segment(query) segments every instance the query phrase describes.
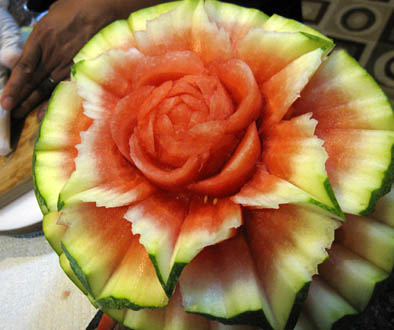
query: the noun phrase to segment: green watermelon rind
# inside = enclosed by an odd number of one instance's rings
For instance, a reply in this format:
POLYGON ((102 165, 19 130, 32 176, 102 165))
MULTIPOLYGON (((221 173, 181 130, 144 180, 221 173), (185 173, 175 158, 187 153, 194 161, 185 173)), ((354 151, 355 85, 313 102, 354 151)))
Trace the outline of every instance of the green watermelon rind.
POLYGON ((314 41, 319 42, 322 44, 320 48, 327 54, 328 52, 334 48, 335 44, 330 40, 325 39, 313 34, 307 32, 301 31, 299 33, 314 41))
POLYGON ((286 18, 276 14, 275 14, 270 17, 270 19, 267 23, 267 25, 272 24, 273 20, 274 22, 274 29, 268 29, 268 31, 289 32, 304 32, 308 34, 313 35, 321 39, 323 39, 331 43, 334 41, 323 34, 312 28, 306 25, 295 20, 286 18), (279 26, 278 25, 279 22, 284 23, 285 21, 285 28, 283 28, 283 25, 279 26))
POLYGON ((91 289, 87 278, 83 271, 74 257, 72 256, 63 243, 61 245, 63 251, 70 263, 71 268, 78 279, 81 283, 83 287, 87 292, 89 294, 93 296, 92 290, 91 289))
MULTIPOLYGON (((42 213, 44 215, 50 212, 50 211, 45 198, 42 196, 40 191, 39 186, 37 183, 36 169, 37 157, 37 151, 38 153, 37 146, 39 141, 42 134, 43 125, 45 121, 48 116, 45 115, 41 122, 38 130, 38 134, 36 139, 34 149, 32 163, 32 169, 33 186, 35 195, 42 213)), ((60 84, 58 84, 52 94, 48 105, 47 112, 49 112, 51 108, 50 104, 52 100, 52 96, 55 95, 56 91, 59 88, 60 84)))
POLYGON ((137 311, 142 309, 145 308, 151 308, 155 306, 140 306, 133 303, 129 300, 124 298, 119 298, 112 296, 106 296, 108 297, 98 299, 95 301, 100 308, 109 309, 121 309, 126 308, 137 311))
MULTIPOLYGON (((386 287, 394 278, 393 259, 381 263, 379 254, 386 255, 392 255, 394 251, 394 241, 393 228, 373 220, 376 226, 372 225, 368 225, 367 229, 363 229, 363 224, 359 228, 360 223, 365 223, 362 217, 356 217, 349 218, 348 227, 343 234, 339 233, 337 244, 348 250, 367 264, 372 265, 376 270, 376 274, 370 275, 367 270, 364 281, 368 281, 368 288, 365 292, 365 297, 360 300, 359 293, 359 286, 354 286, 353 291, 347 291, 346 299, 345 294, 341 294, 340 290, 330 286, 329 279, 332 278, 332 274, 326 273, 323 280, 324 269, 319 276, 335 293, 340 296, 351 306, 357 311, 336 317, 331 313, 330 327, 338 323, 343 328, 349 329, 345 325, 355 321, 359 315, 369 308, 377 299, 381 299, 386 287), (384 245, 379 245, 379 250, 375 250, 378 254, 371 253, 365 254, 364 247, 374 243, 377 239, 384 245), (346 238, 352 235, 356 236, 350 242, 346 242, 346 238), (341 241, 345 237, 345 242, 341 241), (351 296, 354 292, 355 297, 351 296), (370 296, 368 299, 367 291, 370 296)), ((314 316, 315 321, 320 317, 314 316)), ((358 272, 363 272, 361 268, 358 272)), ((346 280, 351 282, 351 279, 346 280)))
POLYGON ((66 274, 75 285, 86 295, 88 295, 88 292, 76 276, 74 272, 71 267, 69 260, 67 257, 67 256, 64 252, 60 255, 59 256, 59 263, 61 267, 66 274), (65 262, 64 258, 65 256, 66 260, 65 262))
POLYGON ((330 207, 312 198, 308 201, 310 203, 328 211, 328 212, 337 216, 342 220, 346 221, 346 218, 339 205, 335 196, 335 194, 331 185, 328 177, 327 177, 323 184, 324 184, 325 189, 330 199, 334 205, 334 207, 330 207))
POLYGON ((75 259, 71 255, 62 244, 63 254, 66 258, 68 265, 63 262, 59 262, 63 270, 69 278, 88 298, 92 305, 96 308, 100 308, 103 312, 107 314, 122 324, 123 320, 117 316, 119 316, 117 312, 126 312, 126 309, 130 309, 136 311, 146 308, 156 308, 153 306, 142 306, 134 304, 127 299, 121 298, 112 297, 112 296, 99 299, 96 299, 91 292, 89 284, 87 279, 82 270, 75 259))
MULTIPOLYGON (((145 306, 136 304, 125 298, 118 298, 110 295, 102 298, 96 299, 90 287, 88 279, 79 265, 77 261, 70 253, 64 245, 65 244, 61 244, 63 252, 66 256, 70 263, 70 266, 72 270, 79 282, 75 284, 80 288, 82 285, 83 291, 87 295, 91 296, 95 304, 101 308, 106 309, 119 309, 126 308, 131 309, 136 311, 145 308, 161 308, 163 307, 151 306, 149 305, 145 306)), ((72 279, 74 283, 76 282, 72 279)))
POLYGON ((156 257, 154 254, 149 254, 149 257, 156 271, 156 273, 161 284, 167 296, 170 298, 175 289, 182 271, 186 266, 189 263, 185 263, 175 262, 172 268, 168 278, 167 282, 165 283, 162 277, 158 264, 156 257))
MULTIPOLYGON (((50 211, 47 204, 45 199, 41 194, 39 188, 37 184, 37 180, 35 171, 36 161, 36 151, 34 150, 32 162, 33 172, 32 170, 33 185, 33 189, 42 214, 45 215, 50 212, 50 211)), ((39 134, 37 140, 38 140, 40 136, 41 128, 39 130, 39 134)), ((40 128, 42 124, 41 122, 40 126, 40 128)))
POLYGON ((350 325, 354 325, 356 320, 358 320, 360 314, 369 309, 371 305, 373 305, 376 300, 383 295, 388 286, 394 279, 394 270, 388 277, 383 280, 376 282, 374 288, 373 292, 367 306, 364 309, 353 314, 348 314, 336 320, 332 324, 332 328, 336 328, 338 326, 341 328, 350 328, 350 325))
POLYGON ((65 205, 65 203, 62 199, 60 195, 59 193, 59 195, 57 205, 57 207, 59 211, 62 210, 65 205))
MULTIPOLYGON (((383 176, 380 187, 371 192, 370 199, 367 207, 363 210, 358 213, 360 215, 365 216, 370 214, 374 212, 376 204, 380 198, 391 190, 391 187, 394 181, 394 144, 391 149, 391 160, 389 165, 386 170, 383 174, 383 176)), ((354 64, 364 72, 365 78, 371 82, 375 86, 377 90, 383 93, 388 105, 391 109, 394 115, 394 107, 392 106, 390 101, 383 91, 379 85, 373 78, 364 68, 360 66, 358 62, 345 51, 343 51, 354 64)))
POLYGON ((63 252, 59 257, 59 263, 61 267, 70 280, 81 290, 83 294, 85 294, 90 302, 93 306, 94 308, 98 308, 92 295, 88 293, 73 271, 70 265, 70 263, 67 257, 63 252))
MULTIPOLYGON (((61 210, 57 206, 56 200, 51 203, 49 195, 57 194, 59 197, 61 188, 65 182, 57 177, 59 172, 53 172, 53 168, 50 168, 51 174, 48 178, 44 176, 47 175, 47 170, 39 167, 40 157, 49 158, 46 153, 54 151, 54 147, 56 147, 56 142, 52 141, 48 143, 48 139, 42 138, 46 132, 50 133, 54 131, 53 126, 63 125, 65 119, 69 123, 73 120, 72 116, 63 115, 61 119, 56 119, 57 116, 52 116, 52 113, 55 113, 59 103, 65 98, 71 96, 66 93, 69 92, 73 82, 61 82, 56 87, 52 93, 46 113, 40 124, 36 141, 35 141, 32 164, 32 170, 33 184, 35 195, 42 213, 45 215, 50 212, 61 210)), ((56 153, 53 157, 57 158, 56 153)), ((70 102, 69 104, 74 104, 70 102)))
POLYGON ((125 308, 136 311, 147 308, 152 309, 158 309, 163 308, 166 306, 148 305, 139 305, 134 303, 128 299, 126 298, 121 297, 117 297, 113 295, 107 295, 107 296, 100 298, 95 299, 95 303, 102 309, 104 308, 109 309, 121 309, 125 308))
POLYGON ((255 311, 249 311, 242 313, 230 318, 226 318, 216 317, 209 314, 194 312, 186 311, 188 312, 197 315, 201 316, 207 319, 220 322, 227 325, 244 325, 260 327, 267 330, 273 330, 273 329, 265 317, 264 313, 260 309, 255 311))
POLYGON ((299 290, 295 298, 295 300, 292 309, 290 313, 285 327, 284 330, 289 330, 294 329, 300 314, 303 306, 308 294, 311 281, 307 281, 309 282, 305 282, 304 286, 299 290))
MULTIPOLYGON (((126 309, 113 309, 101 308, 102 312, 106 314, 112 318, 114 320, 122 324, 123 324, 126 312, 126 309)), ((139 330, 137 329, 136 329, 134 330, 139 330)))
POLYGON ((166 288, 164 289, 168 297, 170 297, 175 289, 178 282, 178 280, 183 270, 186 266, 189 263, 175 262, 171 270, 168 281, 167 282, 166 288))
MULTIPOLYGON (((374 289, 370 299, 367 305, 364 309, 360 310, 355 310, 355 312, 342 315, 337 317, 333 315, 332 316, 331 324, 331 328, 335 329, 336 328, 347 329, 351 327, 359 319, 360 315, 370 308, 375 304, 377 299, 382 296, 385 291, 387 287, 394 279, 394 269, 385 279, 381 280, 377 280, 374 285, 374 289)), ((311 319, 309 314, 307 311, 306 314, 310 320, 311 319)), ((337 295, 339 293, 333 289, 332 289, 337 295)), ((329 286, 325 281, 321 279, 325 284, 329 286)), ((346 299, 344 300, 348 303, 346 299)))
MULTIPOLYGON (((231 316, 227 318, 219 317, 210 314, 195 312, 197 311, 185 310, 189 313, 199 315, 211 320, 218 321, 224 324, 229 325, 247 325, 252 326, 261 327, 262 329, 273 330, 263 311, 261 310, 247 311, 234 316, 231 316)), ((300 289, 296 295, 295 300, 284 330, 289 330, 293 329, 297 321, 302 309, 304 302, 307 297, 309 288, 311 281, 305 283, 303 287, 300 289)))
POLYGON ((359 215, 364 216, 369 215, 374 212, 377 203, 380 198, 389 192, 390 192, 392 185, 394 181, 394 144, 391 149, 391 160, 389 165, 384 173, 381 185, 380 187, 371 192, 371 196, 367 208, 359 213, 359 215))

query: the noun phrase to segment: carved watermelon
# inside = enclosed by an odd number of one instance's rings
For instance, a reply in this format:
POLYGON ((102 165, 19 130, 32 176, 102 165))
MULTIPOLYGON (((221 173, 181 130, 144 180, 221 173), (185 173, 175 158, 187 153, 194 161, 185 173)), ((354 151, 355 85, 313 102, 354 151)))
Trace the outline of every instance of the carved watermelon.
POLYGON ((343 316, 360 312, 370 299, 376 286, 390 275, 394 260, 394 225, 389 215, 393 204, 390 195, 382 200, 374 219, 365 217, 372 213, 379 198, 390 190, 393 179, 394 116, 389 101, 373 79, 343 50, 331 52, 334 45, 330 39, 299 23, 276 15, 269 17, 258 11, 215 1, 186 0, 159 5, 133 13, 127 21, 116 21, 97 34, 77 54, 70 81, 60 83, 54 92, 41 127, 34 154, 34 178, 36 195, 44 215, 44 233, 59 256, 62 268, 96 306, 121 323, 134 329, 227 329, 226 324, 234 325, 234 329, 252 328, 275 329, 328 329, 343 316))

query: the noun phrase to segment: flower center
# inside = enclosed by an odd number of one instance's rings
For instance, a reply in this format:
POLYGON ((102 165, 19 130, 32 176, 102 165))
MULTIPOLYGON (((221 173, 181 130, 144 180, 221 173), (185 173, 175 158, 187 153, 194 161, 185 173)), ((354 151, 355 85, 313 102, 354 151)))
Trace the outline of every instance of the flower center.
POLYGON ((119 117, 126 117, 124 137, 116 142, 120 151, 151 181, 160 187, 169 190, 191 190, 205 195, 220 196, 236 192, 244 183, 252 173, 261 151, 260 142, 255 121, 261 115, 261 95, 249 67, 241 60, 230 60, 211 63, 206 67, 196 54, 189 52, 172 52, 162 56, 146 57, 137 70, 132 92, 122 99, 118 104, 114 114, 115 120, 119 121, 119 117))

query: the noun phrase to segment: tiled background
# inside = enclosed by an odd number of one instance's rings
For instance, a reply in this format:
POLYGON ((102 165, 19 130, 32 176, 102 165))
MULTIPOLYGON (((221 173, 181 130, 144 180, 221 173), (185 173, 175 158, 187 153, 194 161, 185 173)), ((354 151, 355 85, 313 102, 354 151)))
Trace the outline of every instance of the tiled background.
POLYGON ((303 15, 305 23, 313 27, 334 39, 337 46, 344 48, 364 66, 368 71, 380 84, 390 98, 394 103, 394 0, 303 0, 302 5, 303 15))

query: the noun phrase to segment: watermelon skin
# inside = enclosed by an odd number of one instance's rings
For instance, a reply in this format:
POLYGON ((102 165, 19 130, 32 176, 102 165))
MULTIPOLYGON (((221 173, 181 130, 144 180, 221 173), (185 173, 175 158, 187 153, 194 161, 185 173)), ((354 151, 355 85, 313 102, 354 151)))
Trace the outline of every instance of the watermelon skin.
POLYGON ((147 250, 164 289, 169 297, 175 288, 179 277, 183 269, 204 247, 215 244, 234 235, 236 228, 242 224, 241 208, 227 199, 219 199, 215 203, 200 198, 196 198, 190 201, 171 198, 163 194, 153 196, 138 204, 130 207, 125 215, 126 219, 132 222, 134 234, 141 234, 140 240, 147 250), (164 228, 167 223, 172 225, 164 228))
POLYGON ((244 215, 245 225, 238 235, 219 244, 204 249, 186 268, 180 279, 184 310, 218 320, 225 324, 246 324, 268 329, 292 329, 296 322, 313 275, 317 273, 316 264, 327 258, 325 248, 329 247, 334 237, 334 229, 339 226, 336 221, 301 206, 283 205, 277 210, 262 210, 249 212, 244 215), (280 238, 274 236, 274 232, 281 232, 280 238), (332 231, 331 238, 325 237, 326 233, 332 231), (271 253, 276 255, 270 258, 271 253))
POLYGON ((45 237, 49 243, 58 255, 62 255, 63 251, 61 247, 61 241, 69 226, 61 224, 57 224, 60 217, 60 213, 55 211, 44 215, 43 220, 43 230, 45 237))
MULTIPOLYGON (((149 241, 159 222, 165 218, 156 215, 147 228, 137 230, 135 225, 139 221, 148 225, 149 221, 141 221, 150 215, 147 207, 139 216, 131 210, 141 207, 153 196, 163 194, 167 198, 175 195, 177 200, 185 198, 176 192, 164 193, 162 187, 142 184, 139 188, 146 187, 136 199, 129 197, 134 193, 122 195, 125 192, 111 187, 115 181, 120 189, 125 187, 115 175, 105 182, 93 181, 78 191, 78 184, 85 184, 81 172, 66 183, 60 179, 56 184, 59 187, 67 183, 62 192, 57 188, 50 195, 52 207, 43 207, 44 212, 52 211, 46 219, 46 236, 60 255, 61 262, 66 272, 74 274, 70 277, 86 292, 91 300, 118 321, 136 328, 191 329, 226 329, 227 327, 196 316, 188 318, 178 304, 170 301, 169 313, 151 309, 127 310, 127 308, 138 309, 143 307, 164 307, 168 303, 168 295, 176 298, 173 301, 179 301, 179 291, 175 289, 178 278, 188 273, 182 270, 206 251, 232 241, 232 237, 244 229, 236 229, 242 225, 250 228, 247 241, 253 248, 255 267, 260 269, 258 282, 263 281, 270 294, 269 300, 273 301, 273 311, 265 313, 279 320, 271 322, 273 329, 289 329, 294 326, 309 287, 316 302, 323 296, 331 312, 331 307, 339 313, 324 320, 323 324, 331 328, 331 324, 348 313, 357 313, 351 304, 340 299, 340 294, 334 290, 325 290, 322 278, 309 284, 311 275, 317 271, 314 270, 326 256, 312 257, 308 254, 300 258, 301 252, 288 255, 295 260, 301 258, 313 271, 306 272, 298 263, 286 263, 286 258, 281 254, 283 246, 270 241, 266 231, 241 222, 250 217, 244 214, 264 214, 264 216, 249 216, 257 222, 269 219, 270 210, 243 212, 243 217, 238 214, 247 207, 263 209, 266 207, 277 208, 276 215, 287 209, 306 209, 305 213, 317 212, 316 218, 327 218, 327 214, 342 219, 343 214, 339 205, 346 205, 342 202, 338 204, 330 183, 334 179, 335 171, 328 172, 322 171, 318 180, 313 180, 312 184, 301 184, 297 175, 291 177, 292 172, 275 168, 275 162, 269 164, 269 147, 281 147, 280 139, 275 143, 275 138, 280 137, 280 127, 291 126, 292 122, 304 122, 305 126, 296 133, 305 134, 316 142, 316 154, 321 154, 310 161, 324 167, 326 156, 321 143, 325 139, 329 145, 330 140, 318 126, 315 135, 314 119, 307 118, 308 107, 302 104, 302 96, 308 95, 306 92, 316 86, 313 78, 320 76, 314 73, 316 67, 312 68, 310 74, 305 74, 306 84, 301 84, 287 99, 279 97, 279 108, 283 108, 278 117, 272 120, 272 127, 269 125, 258 131, 263 142, 264 159, 257 164, 260 170, 233 197, 224 199, 229 205, 235 205, 234 214, 227 224, 225 220, 213 231, 213 239, 204 242, 205 235, 197 230, 182 240, 177 236, 184 226, 185 220, 199 214, 205 203, 217 211, 222 202, 214 195, 212 199, 199 196, 201 208, 191 208, 195 196, 186 196, 185 206, 191 213, 184 216, 175 227, 173 235, 178 240, 171 239, 170 247, 162 246, 153 250, 152 245, 147 243, 144 245, 150 256, 145 253, 144 262, 147 260, 154 274, 155 285, 160 294, 147 303, 132 297, 136 292, 127 292, 129 288, 126 283, 128 259, 121 239, 119 243, 121 251, 102 238, 111 236, 112 228, 96 230, 101 220, 98 216, 96 220, 90 220, 90 214, 77 209, 91 208, 89 213, 94 213, 97 206, 104 206, 108 213, 129 209, 132 225, 123 223, 125 227, 130 226, 131 236, 141 234, 141 241, 149 241), (274 291, 282 289, 281 286, 268 284, 270 277, 261 270, 269 260, 283 266, 287 270, 282 274, 291 278, 290 282, 297 285, 297 291, 287 295, 285 307, 278 303, 281 294, 274 291), (271 250, 279 255, 271 260, 266 251, 258 246, 262 237, 266 237, 265 242, 272 242, 271 250), (57 207, 64 215, 73 210, 79 210, 61 225, 54 221, 57 216, 55 213, 57 207), (273 180, 263 188, 259 185, 259 180, 273 180), (84 225, 78 218, 86 218, 91 225, 84 225), (97 250, 108 249, 98 259, 97 250), (96 206, 87 206, 86 202, 96 202, 96 206), (266 260, 259 260, 261 255, 266 255, 266 260), (295 301, 287 303, 289 295, 295 301), (294 102, 300 92, 301 98, 294 102), (55 202, 61 193, 58 205, 55 202), (93 262, 87 262, 89 256, 93 262), (163 322, 163 314, 167 314, 163 322)), ((329 39, 300 24, 275 16, 267 20, 265 15, 230 5, 222 5, 220 2, 212 1, 205 4, 201 1, 178 2, 151 8, 132 15, 128 21, 119 21, 101 32, 92 40, 75 60, 77 63, 73 70, 72 82, 69 84, 81 94, 78 97, 83 99, 83 116, 93 123, 77 131, 78 157, 69 157, 70 165, 75 159, 77 169, 86 150, 86 137, 98 128, 100 133, 91 135, 93 140, 101 134, 109 139, 110 125, 97 123, 110 112, 111 114, 119 100, 131 91, 133 84, 143 81, 132 77, 136 68, 134 60, 137 62, 142 58, 141 52, 132 47, 137 47, 148 55, 160 55, 169 51, 182 51, 185 45, 199 55, 205 64, 219 57, 230 59, 234 51, 248 63, 257 79, 257 85, 260 90, 265 90, 265 97, 268 98, 270 93, 266 92, 280 86, 270 79, 287 75, 283 73, 296 72, 297 65, 294 64, 309 61, 301 61, 317 53, 324 63, 330 63, 324 58, 333 45, 329 39), (274 49, 287 49, 276 60, 269 52, 274 49), (252 21, 251 25, 241 23, 241 27, 232 28, 232 21, 237 20, 238 14, 241 22, 252 21), (261 64, 269 58, 276 64, 266 69, 261 64), (126 59, 128 66, 115 65, 119 59, 126 59), (264 54, 267 56, 262 60, 252 54, 264 54), (122 70, 129 76, 126 79, 122 76, 122 70), (163 40, 163 34, 169 37, 163 40), (180 22, 179 17, 186 18, 180 22)), ((192 311, 226 323, 250 323, 250 315, 253 315, 256 324, 268 326, 264 319, 270 319, 253 309, 241 311, 236 315, 212 315, 204 311, 203 306, 192 311)), ((385 271, 390 269, 392 260, 379 253, 380 249, 359 249, 363 256, 385 268, 385 271)), ((392 145, 389 125, 384 130, 376 123, 384 123, 384 120, 368 121, 368 128, 373 128, 373 134, 381 135, 388 146, 392 145)), ((45 163, 36 161, 36 191, 44 191, 45 163)), ((305 312, 301 318, 303 323, 295 326, 308 329, 317 315, 328 316, 320 311, 305 312)), ((387 187, 391 179, 390 157, 376 157, 386 170, 383 181, 387 187)), ((369 103, 383 105, 380 111, 387 114, 387 106, 376 88, 371 88, 371 94, 379 94, 369 103)), ((327 234, 323 239, 325 247, 329 247, 335 226, 328 226, 327 234)), ((373 291, 385 277, 367 282, 368 289, 373 291)), ((362 235, 352 226, 344 228, 343 233, 362 235)), ((357 250, 360 247, 343 237, 343 244, 357 250)), ((237 119, 226 126, 229 132, 238 128, 237 119)), ((50 133, 44 129, 40 137, 41 146, 50 133)), ((230 85, 237 101, 240 99, 235 84, 230 85)), ((321 268, 323 273, 330 273, 333 269, 325 264, 321 268)), ((386 237, 385 246, 391 249, 390 239, 382 233, 378 237, 386 237)), ((377 196, 388 189, 376 186, 377 196)), ((129 159, 126 152, 121 153, 119 160, 129 159)), ((275 235, 286 235, 286 230, 276 230, 275 235)), ((374 203, 375 195, 366 198, 367 202, 374 203)), ((368 236, 375 230, 369 228, 363 233, 368 236)), ((282 85, 295 86, 290 79, 282 85)), ((37 194, 42 203, 46 201, 42 194, 37 194)), ((350 75, 358 70, 352 65, 350 75)), ((322 126, 331 129, 321 118, 322 126)), ((307 238, 297 242, 307 244, 307 238)), ((198 298, 197 294, 191 294, 192 299, 198 298)), ((100 143, 91 143, 95 149, 100 143)), ((335 153, 328 152, 330 157, 335 157, 335 153)), ((289 159, 282 159, 285 166, 289 159)), ((68 131, 62 128, 60 130, 62 134, 68 131)), ((362 210, 352 211, 353 213, 362 213, 362 210)), ((232 207, 225 207, 225 210, 232 210, 232 207)), ((309 217, 301 217, 303 222, 309 217)), ((301 227, 293 231, 297 234, 301 227)), ((308 298, 305 306, 310 306, 308 298)), ((242 122, 242 128, 248 127, 242 122)), ((220 129, 220 125, 211 126, 220 129)), ((93 170, 95 165, 93 161, 91 164, 93 170)), ((194 230, 200 226, 192 226, 194 230)), ((37 149, 37 156, 41 150, 37 149)))
POLYGON ((351 251, 352 251, 384 271, 389 274, 393 271, 394 263, 394 256, 387 252, 394 250, 394 231, 392 227, 374 220, 370 217, 364 217, 351 215, 347 215, 347 221, 336 233, 337 242, 351 251))
POLYGON ((392 131, 394 127, 394 114, 390 101, 370 75, 353 59, 343 50, 335 52, 324 62, 294 105, 296 115, 313 110, 313 116, 318 122, 316 133, 318 137, 326 141, 325 147, 332 160, 328 160, 327 167, 333 188, 341 207, 345 212, 360 215, 368 215, 372 213, 378 200, 390 190, 393 179, 393 144, 392 131), (379 169, 374 168, 374 164, 367 164, 366 159, 378 159, 386 164, 379 169), (374 150, 381 143, 385 144, 380 149, 374 150), (371 113, 370 108, 375 108, 380 110, 371 113), (381 142, 376 141, 382 134, 381 142), (359 166, 362 161, 366 163, 359 166), (358 157, 359 161, 354 160, 358 157), (349 136, 353 138, 344 138, 349 136))
POLYGON ((335 243, 329 253, 331 257, 319 266, 319 275, 314 277, 311 286, 302 314, 312 323, 315 329, 330 329, 337 325, 345 328, 353 324, 357 318, 359 313, 366 309, 370 301, 378 299, 392 280, 393 268, 393 255, 394 245, 393 226, 374 219, 373 214, 369 217, 352 215, 347 215, 347 220, 341 228, 337 230, 335 243))
POLYGON ((254 264, 245 239, 244 233, 240 231, 238 235, 217 245, 206 248, 187 266, 180 280, 180 287, 185 311, 197 314, 229 325, 238 324, 252 325, 266 329, 273 329, 263 312, 264 304, 261 300, 262 293, 257 275, 254 269, 254 264))
POLYGON ((104 308, 117 309, 125 307, 136 309, 144 307, 162 307, 167 304, 168 300, 155 273, 154 269, 145 250, 138 242, 138 237, 131 234, 131 224, 122 217, 127 208, 112 208, 108 209, 96 207, 90 203, 68 208, 62 215, 60 223, 68 224, 69 228, 62 239, 61 246, 63 251, 70 263, 71 268, 84 288, 94 299, 96 303, 104 308), (133 290, 122 289, 122 285, 134 288, 133 290), (127 276, 128 272, 134 276, 127 276), (100 251, 99 256, 96 252, 100 251))
POLYGON ((62 82, 57 86, 49 103, 47 112, 41 123, 34 151, 33 160, 33 181, 35 194, 43 214, 53 211, 57 211, 58 194, 75 169, 73 160, 77 155, 77 151, 75 147, 81 140, 78 133, 86 130, 91 124, 91 120, 82 114, 82 99, 78 96, 75 84, 68 82, 62 82), (56 109, 60 104, 65 110, 60 114, 56 114, 56 109))

